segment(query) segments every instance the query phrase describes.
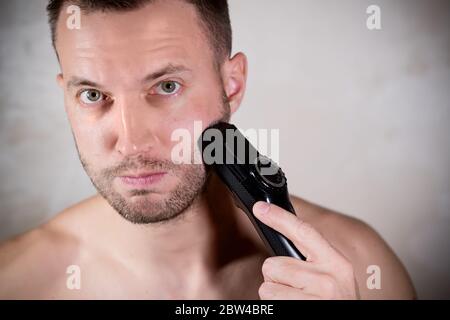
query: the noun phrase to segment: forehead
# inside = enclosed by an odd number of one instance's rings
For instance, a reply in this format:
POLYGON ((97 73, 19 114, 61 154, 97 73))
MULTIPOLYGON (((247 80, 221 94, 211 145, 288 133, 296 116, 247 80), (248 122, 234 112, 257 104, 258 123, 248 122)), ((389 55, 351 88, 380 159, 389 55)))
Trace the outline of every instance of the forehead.
POLYGON ((66 25, 67 20, 70 16, 63 7, 58 20, 56 45, 63 73, 70 72, 76 69, 78 73, 94 73, 106 68, 112 71, 116 68, 122 72, 125 68, 130 73, 137 72, 145 68, 154 69, 167 63, 178 64, 199 64, 206 61, 210 61, 212 55, 204 33, 200 26, 197 13, 194 6, 183 1, 173 0, 175 1, 156 1, 136 10, 128 11, 96 11, 89 13, 81 13, 81 20, 80 29, 69 29, 66 25))

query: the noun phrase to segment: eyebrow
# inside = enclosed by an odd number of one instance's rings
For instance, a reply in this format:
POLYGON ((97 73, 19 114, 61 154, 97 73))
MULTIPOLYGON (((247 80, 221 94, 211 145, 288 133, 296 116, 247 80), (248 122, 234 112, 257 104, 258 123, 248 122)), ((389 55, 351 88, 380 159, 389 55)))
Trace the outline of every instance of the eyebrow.
POLYGON ((152 81, 161 77, 165 75, 173 74, 177 74, 187 72, 192 72, 192 70, 184 66, 180 65, 177 65, 169 64, 164 67, 146 76, 143 81, 144 83, 152 81))
MULTIPOLYGON (((192 70, 182 65, 178 65, 168 64, 160 69, 153 72, 149 74, 143 78, 142 82, 145 83, 152 81, 161 77, 165 75, 173 74, 177 74, 185 72, 191 72, 192 70)), ((102 87, 101 85, 87 79, 81 78, 82 77, 73 76, 67 83, 67 87, 70 88, 72 87, 87 86, 93 87, 101 89, 102 87)))
POLYGON ((102 86, 92 81, 82 78, 75 76, 73 76, 67 83, 67 88, 83 86, 86 86, 93 87, 101 89, 102 87, 102 86))

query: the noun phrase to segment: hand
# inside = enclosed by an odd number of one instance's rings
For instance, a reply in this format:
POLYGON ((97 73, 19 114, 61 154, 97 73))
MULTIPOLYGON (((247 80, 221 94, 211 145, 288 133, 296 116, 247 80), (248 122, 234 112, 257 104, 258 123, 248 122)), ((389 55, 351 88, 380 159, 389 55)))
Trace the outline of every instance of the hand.
POLYGON ((275 205, 260 201, 254 205, 253 212, 260 221, 287 237, 308 260, 304 261, 291 257, 277 256, 266 259, 262 267, 264 281, 259 290, 259 295, 262 300, 271 299, 301 300, 312 299, 358 299, 359 297, 352 264, 341 254, 316 230, 310 225, 302 221, 295 215, 275 205))

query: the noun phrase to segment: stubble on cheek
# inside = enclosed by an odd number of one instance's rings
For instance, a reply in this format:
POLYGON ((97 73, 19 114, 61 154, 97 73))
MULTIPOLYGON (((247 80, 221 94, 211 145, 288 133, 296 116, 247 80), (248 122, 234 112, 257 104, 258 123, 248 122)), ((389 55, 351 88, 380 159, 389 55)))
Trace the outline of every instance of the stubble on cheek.
POLYGON ((91 181, 101 196, 124 218, 132 223, 143 224, 162 222, 170 220, 182 214, 186 209, 190 207, 193 203, 203 191, 206 181, 206 173, 203 165, 188 164, 184 165, 176 165, 169 161, 151 160, 140 157, 124 161, 120 165, 96 171, 90 166, 85 157, 79 153, 80 160, 91 181), (176 182, 173 188, 169 191, 163 193, 153 190, 141 189, 129 190, 124 194, 117 191, 114 186, 115 178, 127 171, 137 169, 146 169, 154 171, 159 170, 166 171, 176 182))

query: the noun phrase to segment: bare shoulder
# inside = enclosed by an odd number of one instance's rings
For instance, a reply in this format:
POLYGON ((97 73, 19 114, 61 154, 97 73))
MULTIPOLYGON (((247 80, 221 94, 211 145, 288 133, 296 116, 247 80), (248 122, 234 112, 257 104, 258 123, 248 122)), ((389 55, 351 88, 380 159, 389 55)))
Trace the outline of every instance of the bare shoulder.
POLYGON ((79 259, 81 241, 80 236, 76 231, 76 216, 90 199, 88 199, 64 210, 49 221, 38 227, 8 240, 0 244, 0 298, 4 299, 41 298, 51 298, 53 293, 60 291, 56 286, 64 286, 67 267, 79 259), (72 219, 75 224, 70 224, 72 219))
POLYGON ((370 226, 366 223, 360 220, 317 205, 294 196, 291 196, 291 200, 299 218, 310 224, 326 238, 330 244, 348 259, 352 263, 362 299, 413 299, 417 297, 410 278, 404 266, 394 252, 379 234, 370 226), (379 289, 375 288, 369 289, 367 283, 371 278, 372 273, 378 273, 381 286, 379 289))

